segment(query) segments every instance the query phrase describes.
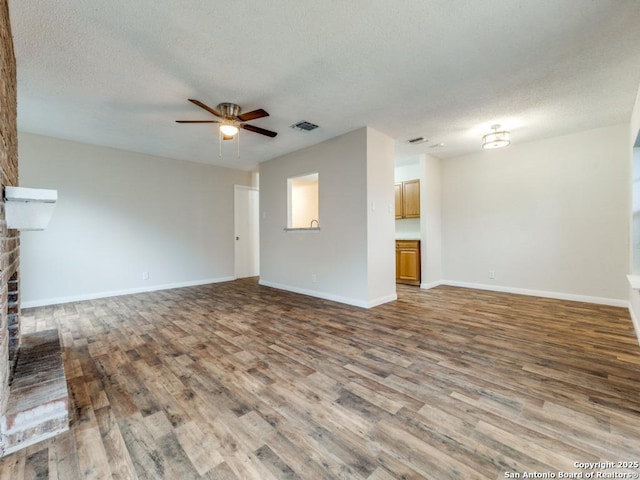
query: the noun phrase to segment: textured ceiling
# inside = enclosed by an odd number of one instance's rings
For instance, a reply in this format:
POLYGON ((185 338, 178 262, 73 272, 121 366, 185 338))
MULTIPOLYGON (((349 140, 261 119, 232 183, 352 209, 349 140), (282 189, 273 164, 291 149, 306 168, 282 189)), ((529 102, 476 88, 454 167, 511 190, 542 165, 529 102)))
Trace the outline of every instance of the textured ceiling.
POLYGON ((316 2, 295 0, 243 1, 179 0, 9 0, 18 70, 18 125, 22 131, 174 158, 244 168, 367 125, 395 138, 402 157, 425 151, 443 158, 480 150, 480 137, 496 122, 511 130, 514 144, 628 121, 640 80, 640 0, 325 0, 316 2), (246 111, 264 107, 272 116, 251 123, 280 133, 275 139, 243 131, 240 140, 241 159, 237 159, 235 142, 224 142, 222 159, 218 157, 219 141, 212 124, 176 125, 175 119, 211 119, 208 113, 187 102, 193 97, 213 107, 224 101, 237 103, 246 111), (312 132, 299 132, 288 127, 302 119, 321 126, 312 132), (430 142, 407 146, 406 139, 424 135, 430 142))

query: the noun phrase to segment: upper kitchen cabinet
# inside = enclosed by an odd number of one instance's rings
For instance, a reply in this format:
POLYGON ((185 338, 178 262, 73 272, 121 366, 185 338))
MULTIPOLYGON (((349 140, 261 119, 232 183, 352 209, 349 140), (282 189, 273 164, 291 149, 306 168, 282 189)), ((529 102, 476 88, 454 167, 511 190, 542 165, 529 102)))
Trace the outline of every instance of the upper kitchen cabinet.
POLYGON ((395 219, 399 219, 403 218, 403 210, 404 212, 403 203, 403 187, 402 183, 397 183, 394 185, 395 195, 395 219))
POLYGON ((414 180, 410 180, 395 184, 395 219, 410 218, 420 218, 420 182, 419 178, 414 180))

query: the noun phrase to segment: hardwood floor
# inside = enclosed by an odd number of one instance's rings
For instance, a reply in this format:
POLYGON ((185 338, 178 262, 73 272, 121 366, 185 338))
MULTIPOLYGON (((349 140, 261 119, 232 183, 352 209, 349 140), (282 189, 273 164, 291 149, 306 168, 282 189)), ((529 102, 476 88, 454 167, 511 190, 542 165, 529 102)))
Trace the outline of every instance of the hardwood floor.
POLYGON ((639 473, 639 468, 576 467, 573 462, 640 461, 640 352, 627 309, 441 286, 428 291, 399 285, 399 301, 365 310, 258 286, 254 278, 232 282, 23 310, 23 332, 59 327, 63 341, 65 366, 73 407, 70 432, 0 459, 0 479, 238 479, 479 479, 516 478, 526 472, 639 473))

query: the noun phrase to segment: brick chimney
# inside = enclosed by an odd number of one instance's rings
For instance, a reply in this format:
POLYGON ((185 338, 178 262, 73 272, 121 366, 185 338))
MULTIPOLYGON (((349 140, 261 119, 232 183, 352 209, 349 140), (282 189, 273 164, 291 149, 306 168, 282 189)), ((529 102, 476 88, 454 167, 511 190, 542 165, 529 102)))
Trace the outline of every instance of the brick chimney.
POLYGON ((15 366, 16 354, 20 341, 19 276, 19 234, 17 230, 8 229, 5 222, 4 193, 5 186, 18 186, 17 129, 17 118, 16 67, 7 0, 0 0, 0 65, 2 82, 0 82, 0 177, 2 194, 0 200, 0 375, 0 415, 6 411, 9 388, 9 382, 15 366))

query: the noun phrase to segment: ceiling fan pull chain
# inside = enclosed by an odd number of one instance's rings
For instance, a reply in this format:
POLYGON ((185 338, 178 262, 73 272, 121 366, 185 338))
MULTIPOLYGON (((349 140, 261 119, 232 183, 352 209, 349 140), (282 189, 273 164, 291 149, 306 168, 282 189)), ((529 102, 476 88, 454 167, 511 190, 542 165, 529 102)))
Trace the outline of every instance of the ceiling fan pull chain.
POLYGON ((240 159, 240 132, 238 129, 237 138, 237 159, 240 159))

